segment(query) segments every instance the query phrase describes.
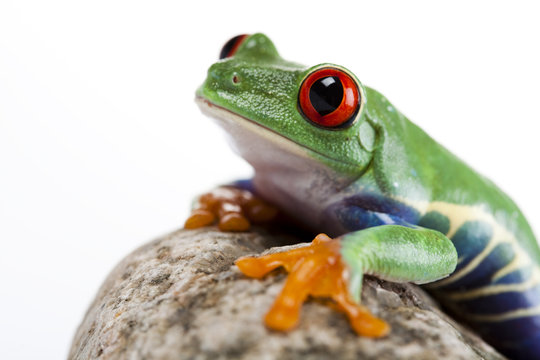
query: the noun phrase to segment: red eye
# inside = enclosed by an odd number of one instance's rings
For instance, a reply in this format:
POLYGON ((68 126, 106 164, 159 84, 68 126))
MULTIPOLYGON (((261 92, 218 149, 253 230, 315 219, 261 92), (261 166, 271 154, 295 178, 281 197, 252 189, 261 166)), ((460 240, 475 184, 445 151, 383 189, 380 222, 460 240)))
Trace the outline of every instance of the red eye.
POLYGON ((352 123, 358 111, 360 102, 360 94, 356 83, 350 76, 340 69, 334 68, 321 68, 308 75, 301 85, 298 98, 299 106, 302 112, 307 119, 320 126, 328 128, 346 127, 352 123))
POLYGON ((242 34, 234 37, 227 41, 223 47, 222 47, 219 58, 220 60, 234 55, 240 45, 248 36, 247 34, 242 34))

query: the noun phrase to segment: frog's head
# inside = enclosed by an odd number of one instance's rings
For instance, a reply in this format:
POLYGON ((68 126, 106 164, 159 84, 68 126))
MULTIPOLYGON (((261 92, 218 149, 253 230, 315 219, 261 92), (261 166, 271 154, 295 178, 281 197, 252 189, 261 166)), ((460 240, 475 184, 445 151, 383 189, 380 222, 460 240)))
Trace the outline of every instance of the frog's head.
POLYGON ((204 112, 220 120, 220 123, 231 136, 234 148, 258 171, 262 169, 281 170, 285 168, 300 170, 307 163, 314 163, 350 180, 359 177, 369 167, 376 133, 366 120, 364 108, 366 101, 364 88, 353 74, 341 66, 326 64, 308 67, 282 59, 270 39, 262 34, 236 36, 223 47, 219 61, 210 67, 207 79, 197 92, 197 101, 204 112))

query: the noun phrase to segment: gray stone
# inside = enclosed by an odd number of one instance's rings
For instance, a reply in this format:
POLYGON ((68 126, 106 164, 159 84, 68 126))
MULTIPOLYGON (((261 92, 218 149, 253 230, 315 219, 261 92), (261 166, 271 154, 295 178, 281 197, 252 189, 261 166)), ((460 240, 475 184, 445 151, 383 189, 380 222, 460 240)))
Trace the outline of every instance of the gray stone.
POLYGON ((333 310, 319 301, 309 301, 304 306, 299 327, 288 333, 273 332, 265 328, 261 320, 280 290, 286 277, 284 272, 275 272, 260 281, 244 277, 232 263, 239 256, 259 253, 280 243, 280 238, 258 229, 248 233, 222 233, 213 228, 191 231, 181 230, 147 244, 130 254, 114 269, 100 289, 75 335, 69 355, 70 359, 350 359, 504 359, 476 336, 441 312, 436 305, 419 287, 409 284, 394 284, 367 276, 364 282, 363 302, 373 313, 389 322, 392 327, 390 335, 382 339, 372 339, 357 336, 351 329, 344 315, 333 310))

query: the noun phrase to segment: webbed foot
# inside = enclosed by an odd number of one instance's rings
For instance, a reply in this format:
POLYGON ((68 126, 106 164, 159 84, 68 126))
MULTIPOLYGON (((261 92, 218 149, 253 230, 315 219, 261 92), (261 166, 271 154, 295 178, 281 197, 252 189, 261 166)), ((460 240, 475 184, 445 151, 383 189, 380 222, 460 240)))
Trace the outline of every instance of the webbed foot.
POLYGON ((277 213, 277 209, 261 200, 249 191, 229 186, 223 186, 201 196, 198 200, 198 204, 192 211, 190 216, 186 221, 184 225, 185 229, 193 229, 210 225, 217 221, 220 231, 247 231, 252 223, 261 223, 269 221, 275 217, 277 213))
POLYGON ((238 259, 235 263, 242 272, 249 277, 260 278, 278 267, 282 266, 290 273, 280 294, 265 317, 265 323, 271 329, 284 331, 289 330, 298 323, 301 306, 306 300, 308 296, 330 298, 334 300, 338 308, 346 314, 355 332, 361 335, 371 337, 381 337, 386 335, 390 328, 388 324, 382 320, 373 316, 367 309, 353 301, 347 289, 348 270, 341 258, 340 247, 340 241, 332 239, 323 234, 319 234, 309 246, 298 248, 283 252, 256 257, 245 257, 238 259))

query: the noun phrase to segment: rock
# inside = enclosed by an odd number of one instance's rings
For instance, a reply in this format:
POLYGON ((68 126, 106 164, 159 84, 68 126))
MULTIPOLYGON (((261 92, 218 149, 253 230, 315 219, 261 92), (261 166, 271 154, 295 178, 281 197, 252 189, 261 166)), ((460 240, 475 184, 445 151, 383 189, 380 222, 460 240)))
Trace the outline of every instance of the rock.
POLYGON ((128 256, 114 269, 98 292, 75 336, 70 352, 69 359, 353 359, 504 359, 498 353, 465 328, 456 323, 440 311, 437 306, 419 287, 409 284, 395 284, 368 277, 364 281, 363 302, 373 313, 389 322, 392 327, 392 333, 382 340, 359 337, 351 329, 344 315, 337 312, 319 301, 310 301, 304 306, 299 327, 288 333, 273 332, 265 328, 261 320, 282 287, 286 276, 285 272, 276 272, 260 280, 245 278, 232 263, 239 256, 259 253, 280 243, 279 236, 271 235, 258 228, 249 233, 221 233, 212 227, 199 230, 180 230, 141 247, 128 256))

